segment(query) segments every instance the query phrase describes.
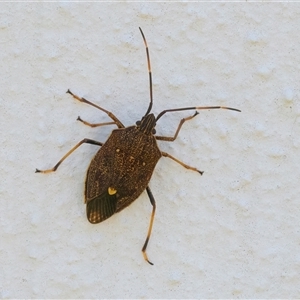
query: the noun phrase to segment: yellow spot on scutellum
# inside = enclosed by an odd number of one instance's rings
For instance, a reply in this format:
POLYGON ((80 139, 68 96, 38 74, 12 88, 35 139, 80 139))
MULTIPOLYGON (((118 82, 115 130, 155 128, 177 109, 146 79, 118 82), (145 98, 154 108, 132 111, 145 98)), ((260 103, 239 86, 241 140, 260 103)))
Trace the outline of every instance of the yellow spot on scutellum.
POLYGON ((108 190, 109 195, 113 195, 117 193, 117 190, 112 187, 109 187, 108 190))

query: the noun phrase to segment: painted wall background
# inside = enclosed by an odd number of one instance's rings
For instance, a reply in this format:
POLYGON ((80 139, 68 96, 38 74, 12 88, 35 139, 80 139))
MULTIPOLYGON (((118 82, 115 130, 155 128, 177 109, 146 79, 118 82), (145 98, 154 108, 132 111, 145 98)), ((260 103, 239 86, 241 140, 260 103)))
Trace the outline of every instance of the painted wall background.
MULTIPOLYGON (((92 298, 96 297, 125 298, 293 298, 300 297, 300 254, 299 149, 300 121, 299 86, 300 78, 299 3, 71 3, 1 3, 0 18, 1 66, 0 87, 1 122, 0 245, 0 298, 92 298), (97 146, 83 145, 64 162, 55 174, 34 174, 35 168, 50 168, 83 137, 105 141, 113 126, 93 129, 75 121, 78 115, 90 122, 102 122, 109 120, 102 112, 73 100, 66 92, 67 88, 113 112, 127 125, 132 125, 145 113, 149 99, 149 92, 145 50, 138 26, 143 28, 149 45, 153 72, 154 103, 153 112, 157 115, 162 109, 198 105, 224 105, 240 108, 242 113, 227 111, 201 111, 199 116, 184 125, 175 143, 159 143, 162 150, 206 172, 202 177, 166 158, 160 159, 150 184, 157 203, 157 213, 147 253, 155 266, 145 263, 140 251, 145 239, 152 207, 145 193, 127 209, 99 225, 92 225, 86 220, 83 199, 85 173, 90 161, 97 150, 97 146)), ((159 121, 156 132, 161 135, 173 135, 180 119, 194 112, 168 114, 159 121)))

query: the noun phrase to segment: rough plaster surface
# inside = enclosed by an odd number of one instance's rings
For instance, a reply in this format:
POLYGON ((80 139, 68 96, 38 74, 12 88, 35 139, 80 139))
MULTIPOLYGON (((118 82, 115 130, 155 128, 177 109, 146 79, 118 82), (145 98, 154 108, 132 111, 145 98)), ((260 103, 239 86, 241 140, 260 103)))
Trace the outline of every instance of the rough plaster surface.
MULTIPOLYGON (((0 3, 1 75, 0 79, 1 131, 1 158, 0 297, 5 298, 84 298, 104 297, 115 298, 259 298, 281 298, 300 297, 300 248, 299 159, 300 111, 299 96, 300 44, 299 40, 300 4, 268 3, 66 3, 0 3), (103 122, 109 119, 100 111, 75 101, 65 93, 68 88, 113 112, 127 125, 134 124, 145 112, 149 99, 145 49, 137 26, 142 26, 149 44, 153 73, 154 103, 153 113, 158 114, 162 109, 198 105, 225 105, 243 109, 241 114, 229 111, 201 111, 199 116, 184 125, 175 143, 159 143, 161 149, 206 172, 202 177, 166 158, 159 161, 150 185, 157 202, 157 213, 148 253, 155 266, 145 264, 140 251, 148 228, 151 206, 145 193, 130 207, 101 224, 91 226, 86 219, 83 197, 85 175, 89 162, 97 150, 97 146, 83 145, 53 174, 34 174, 35 168, 51 168, 72 146, 85 137, 105 141, 112 127, 92 129, 76 121, 78 115, 91 122, 103 122)), ((173 135, 180 119, 193 111, 164 116, 157 125, 158 135, 173 135)))

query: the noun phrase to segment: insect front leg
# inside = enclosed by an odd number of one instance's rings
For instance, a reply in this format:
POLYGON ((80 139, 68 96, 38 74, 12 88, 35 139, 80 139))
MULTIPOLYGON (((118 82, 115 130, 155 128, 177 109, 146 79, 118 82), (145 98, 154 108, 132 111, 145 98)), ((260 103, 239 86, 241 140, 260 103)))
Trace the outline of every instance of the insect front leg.
POLYGON ((68 89, 67 93, 71 94, 75 99, 79 101, 90 105, 106 113, 114 122, 118 127, 119 128, 123 128, 125 127, 121 122, 114 114, 99 106, 89 101, 82 97, 80 97, 74 94, 68 89))
POLYGON ((91 128, 97 127, 109 125, 116 125, 116 123, 115 122, 111 122, 95 123, 93 124, 88 122, 81 119, 79 115, 77 119, 77 120, 88 126, 93 127, 91 128))
POLYGON ((196 167, 192 167, 188 165, 187 165, 174 157, 169 154, 165 152, 161 152, 164 157, 167 157, 173 160, 181 165, 187 169, 195 171, 201 174, 202 176, 204 172, 205 171, 201 171, 195 168, 196 167))
POLYGON ((156 204, 154 197, 149 187, 149 185, 146 189, 148 195, 153 208, 152 211, 150 220, 150 224, 148 230, 147 236, 144 244, 142 248, 142 251, 144 259, 150 264, 152 265, 154 264, 150 261, 149 260, 147 255, 146 250, 150 237, 153 225, 154 217, 155 216, 156 204))
POLYGON ((81 145, 84 143, 86 143, 101 146, 104 144, 100 142, 94 140, 88 139, 85 138, 77 144, 69 151, 65 154, 53 168, 46 170, 42 170, 36 169, 35 173, 48 173, 56 171, 60 164, 73 152, 81 145))
POLYGON ((176 131, 174 136, 172 137, 160 136, 156 136, 157 141, 158 140, 167 141, 173 142, 176 139, 181 128, 184 123, 185 122, 192 119, 193 118, 199 114, 196 110, 195 114, 189 117, 185 118, 182 119, 179 124, 176 131))

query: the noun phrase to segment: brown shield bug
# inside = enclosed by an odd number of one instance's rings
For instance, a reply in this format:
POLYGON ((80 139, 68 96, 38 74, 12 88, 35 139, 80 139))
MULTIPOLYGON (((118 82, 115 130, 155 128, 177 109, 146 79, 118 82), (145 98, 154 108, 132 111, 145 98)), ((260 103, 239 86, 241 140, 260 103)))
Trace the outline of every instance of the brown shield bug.
POLYGON ((78 120, 88 126, 95 127, 114 124, 119 128, 114 130, 105 143, 85 138, 78 143, 67 153, 62 158, 52 169, 44 170, 36 169, 36 172, 45 173, 54 172, 65 159, 83 143, 93 144, 101 147, 92 160, 88 169, 85 184, 85 200, 87 217, 90 223, 95 224, 100 223, 125 208, 138 198, 145 189, 153 206, 147 236, 143 246, 142 251, 144 258, 148 263, 152 264, 147 257, 146 250, 150 237, 155 213, 156 205, 155 200, 148 185, 155 167, 158 161, 162 156, 170 158, 184 167, 202 174, 203 172, 182 162, 176 158, 165 152, 160 151, 157 144, 157 140, 171 142, 176 139, 181 128, 184 123, 199 114, 197 111, 192 115, 181 120, 174 135, 175 136, 160 136, 156 135, 155 127, 158 120, 166 113, 190 110, 215 109, 226 109, 240 112, 240 110, 234 108, 219 106, 200 106, 168 109, 161 112, 155 117, 151 111, 153 103, 152 88, 152 77, 149 52, 148 47, 143 31, 139 28, 145 45, 146 51, 149 77, 150 93, 150 102, 147 110, 144 116, 133 126, 125 127, 121 122, 114 114, 91 102, 74 94, 70 90, 66 91, 79 101, 91 105, 107 114, 112 121, 111 122, 92 124, 85 121, 78 117, 78 120))

